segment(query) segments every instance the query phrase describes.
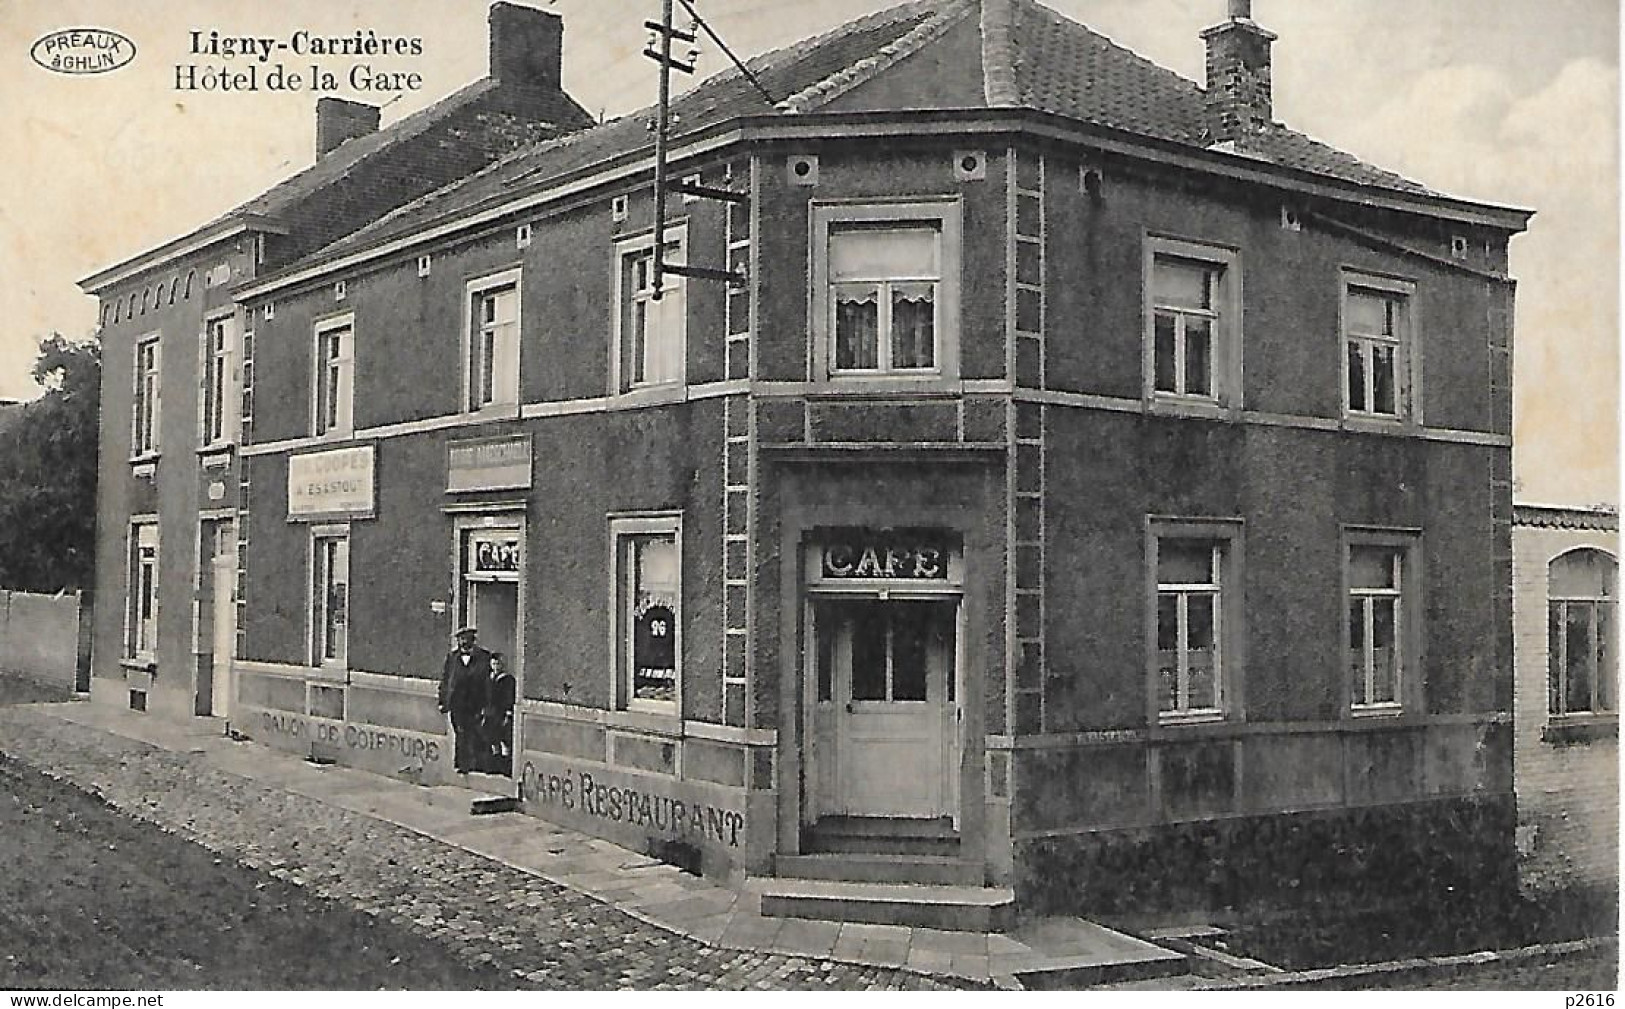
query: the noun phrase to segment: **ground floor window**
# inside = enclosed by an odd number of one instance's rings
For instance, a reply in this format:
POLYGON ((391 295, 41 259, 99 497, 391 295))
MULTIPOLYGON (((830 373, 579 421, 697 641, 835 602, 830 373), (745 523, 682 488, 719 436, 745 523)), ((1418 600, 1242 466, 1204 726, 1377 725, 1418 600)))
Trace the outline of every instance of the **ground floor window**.
POLYGON ((1600 550, 1584 549, 1565 554, 1550 562, 1548 574, 1548 681, 1549 713, 1553 715, 1592 714, 1616 711, 1614 681, 1617 674, 1615 578, 1617 565, 1613 558, 1600 550))
POLYGON ((681 572, 679 519, 672 517, 615 519, 612 523, 615 627, 616 697, 621 706, 678 714, 681 661, 681 572))
POLYGON ((1414 627, 1418 602, 1413 567, 1414 544, 1406 539, 1373 534, 1358 534, 1350 537, 1345 559, 1346 601, 1346 664, 1351 711, 1357 714, 1396 712, 1404 706, 1407 682, 1416 664, 1414 627))
POLYGON ((1227 680, 1234 676, 1230 639, 1235 633, 1232 605, 1237 530, 1228 524, 1183 523, 1153 523, 1152 539, 1154 582, 1152 667, 1158 717, 1163 720, 1222 717, 1227 707, 1227 680))
POLYGON ((130 527, 125 657, 135 659, 150 660, 155 656, 157 637, 157 586, 159 543, 157 521, 133 521, 130 527))
POLYGON ((311 665, 345 665, 347 658, 349 556, 348 529, 319 529, 312 532, 312 575, 310 597, 311 665))

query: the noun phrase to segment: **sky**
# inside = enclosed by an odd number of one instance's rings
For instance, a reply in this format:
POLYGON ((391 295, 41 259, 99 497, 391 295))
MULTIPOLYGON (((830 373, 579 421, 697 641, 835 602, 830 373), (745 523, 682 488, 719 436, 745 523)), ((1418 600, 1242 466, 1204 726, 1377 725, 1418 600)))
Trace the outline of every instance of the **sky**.
MULTIPOLYGON (((1276 33, 1273 73, 1276 118, 1319 139, 1450 194, 1538 210, 1530 231, 1513 242, 1512 269, 1519 281, 1515 341, 1515 476, 1519 501, 1584 505, 1619 501, 1619 10, 1615 0, 1254 0, 1254 19, 1276 33)), ((315 93, 177 91, 176 65, 208 62, 191 52, 193 32, 286 37, 297 28, 332 37, 362 31, 423 39, 423 55, 369 60, 374 69, 418 72, 422 89, 384 95, 340 88, 338 95, 387 105, 386 124, 436 100, 486 72, 485 0, 0 0, 0 343, 0 399, 37 396, 29 372, 40 337, 53 331, 80 337, 95 329, 96 304, 75 286, 83 277, 201 225, 312 161, 315 93), (33 41, 54 30, 80 26, 113 29, 135 41, 132 63, 112 73, 68 76, 41 70, 28 57, 33 41)), ((655 68, 639 55, 659 0, 557 0, 548 6, 565 16, 564 85, 587 109, 614 116, 653 102, 655 68)), ((1049 0, 1047 5, 1194 81, 1204 73, 1200 29, 1223 20, 1226 0, 1049 0)), ((696 0, 702 13, 736 52, 750 56, 888 5, 885 0, 696 0)), ((727 68, 725 56, 707 44, 700 77, 727 68)), ((354 61, 336 57, 318 61, 341 76, 354 61)))

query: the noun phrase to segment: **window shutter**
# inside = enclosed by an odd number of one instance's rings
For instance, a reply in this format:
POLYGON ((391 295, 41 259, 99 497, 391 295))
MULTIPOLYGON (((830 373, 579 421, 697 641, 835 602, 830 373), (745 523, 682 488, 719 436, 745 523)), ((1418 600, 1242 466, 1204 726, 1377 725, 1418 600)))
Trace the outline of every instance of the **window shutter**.
POLYGON ((163 381, 161 356, 161 338, 153 342, 153 370, 154 374, 152 403, 150 407, 152 431, 152 450, 159 451, 162 445, 161 432, 162 421, 161 396, 163 381))

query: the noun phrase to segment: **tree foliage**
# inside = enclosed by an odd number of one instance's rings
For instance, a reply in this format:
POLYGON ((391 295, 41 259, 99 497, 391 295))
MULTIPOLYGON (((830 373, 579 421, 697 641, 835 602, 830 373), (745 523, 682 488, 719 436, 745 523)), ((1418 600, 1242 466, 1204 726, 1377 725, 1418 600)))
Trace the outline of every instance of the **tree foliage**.
POLYGON ((95 339, 70 340, 55 332, 41 342, 32 377, 46 391, 40 398, 12 409, 13 415, 0 420, 0 587, 35 592, 54 592, 92 587, 94 570, 101 351, 95 339))

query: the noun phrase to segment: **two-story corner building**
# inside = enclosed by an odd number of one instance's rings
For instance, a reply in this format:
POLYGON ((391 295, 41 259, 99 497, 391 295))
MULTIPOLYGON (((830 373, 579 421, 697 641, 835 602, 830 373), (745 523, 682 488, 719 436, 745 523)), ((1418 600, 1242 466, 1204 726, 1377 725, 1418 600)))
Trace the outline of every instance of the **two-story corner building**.
POLYGON ((1588 891, 1617 902, 1618 878, 1618 517, 1616 511, 1519 503, 1514 509, 1514 612, 1516 645, 1515 760, 1521 884, 1536 893, 1588 891))
POLYGON ((231 286, 283 267, 403 203, 474 171, 522 145, 591 123, 591 117, 560 88, 562 21, 555 14, 501 2, 491 7, 489 76, 380 131, 380 108, 329 96, 317 100, 316 163, 206 225, 87 278, 80 285, 99 298, 104 367, 97 546, 97 593, 106 601, 95 621, 93 699, 178 715, 229 713, 228 678, 236 625, 238 446, 252 425, 252 380, 243 362, 250 353, 253 327, 232 299, 231 286))
POLYGON ((1028 0, 922 0, 874 14, 750 63, 770 102, 733 72, 675 99, 674 178, 664 250, 671 261, 741 272, 734 285, 656 273, 647 111, 534 146, 238 290, 254 330, 255 403, 245 462, 243 633, 235 666, 244 731, 271 743, 430 781, 450 778, 450 749, 433 682, 451 629, 468 623, 508 658, 520 681, 514 785, 530 811, 648 851, 698 849, 708 872, 1007 886, 1031 909, 1223 903, 1300 891, 1458 884, 1512 867, 1509 242, 1529 213, 1451 198, 1332 150, 1274 121, 1269 86, 1270 35, 1240 2, 1208 33, 1205 89, 1028 0))

